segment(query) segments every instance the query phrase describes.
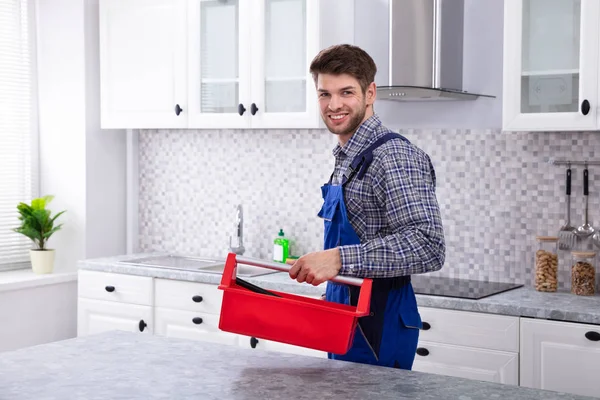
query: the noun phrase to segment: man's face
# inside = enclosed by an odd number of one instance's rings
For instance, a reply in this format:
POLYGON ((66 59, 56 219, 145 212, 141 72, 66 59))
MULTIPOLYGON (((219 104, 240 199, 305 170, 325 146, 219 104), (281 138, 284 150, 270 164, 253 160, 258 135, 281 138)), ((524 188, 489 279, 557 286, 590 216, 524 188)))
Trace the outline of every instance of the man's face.
POLYGON ((317 81, 317 89, 321 114, 323 120, 330 131, 335 134, 342 136, 347 136, 352 135, 363 122, 372 115, 372 107, 366 107, 372 105, 375 99, 375 84, 371 83, 367 89, 366 93, 363 94, 358 80, 348 74, 336 75, 319 73, 317 81))

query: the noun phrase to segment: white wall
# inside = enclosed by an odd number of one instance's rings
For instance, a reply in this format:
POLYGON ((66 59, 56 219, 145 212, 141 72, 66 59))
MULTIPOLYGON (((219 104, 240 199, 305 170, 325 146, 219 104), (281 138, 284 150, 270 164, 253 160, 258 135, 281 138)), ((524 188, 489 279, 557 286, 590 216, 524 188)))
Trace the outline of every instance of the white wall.
POLYGON ((49 242, 50 246, 57 249, 56 270, 60 272, 76 270, 76 263, 80 259, 121 254, 125 253, 126 233, 125 180, 126 176, 125 131, 100 131, 99 89, 98 0, 37 0, 39 105, 40 121, 40 193, 56 195, 51 207, 55 211, 68 210, 61 219, 64 224, 63 230, 55 234, 49 242))
POLYGON ((0 352, 54 341, 68 338, 75 337, 77 329, 76 317, 77 281, 69 281, 50 285, 5 291, 0 291, 0 352))

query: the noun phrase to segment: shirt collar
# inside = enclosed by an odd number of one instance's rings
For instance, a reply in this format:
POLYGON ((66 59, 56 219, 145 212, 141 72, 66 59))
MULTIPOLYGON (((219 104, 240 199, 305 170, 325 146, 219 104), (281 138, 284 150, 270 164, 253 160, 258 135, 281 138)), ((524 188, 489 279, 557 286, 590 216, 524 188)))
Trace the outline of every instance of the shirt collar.
POLYGON ((376 113, 362 123, 344 146, 342 146, 338 143, 334 148, 332 152, 335 158, 342 152, 348 157, 353 158, 356 156, 370 144, 375 139, 373 133, 381 124, 381 121, 376 113))

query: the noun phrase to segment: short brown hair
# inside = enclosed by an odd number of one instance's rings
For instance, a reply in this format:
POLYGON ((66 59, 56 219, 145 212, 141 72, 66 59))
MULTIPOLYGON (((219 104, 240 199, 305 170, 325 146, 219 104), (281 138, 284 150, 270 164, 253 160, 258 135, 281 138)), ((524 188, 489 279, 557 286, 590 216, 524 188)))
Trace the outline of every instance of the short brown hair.
POLYGON ((320 51, 310 64, 310 71, 316 85, 319 73, 331 74, 336 75, 346 74, 350 75, 359 81, 363 94, 365 93, 370 83, 374 82, 375 76, 377 69, 375 63, 368 53, 356 46, 347 44, 334 45, 320 51))

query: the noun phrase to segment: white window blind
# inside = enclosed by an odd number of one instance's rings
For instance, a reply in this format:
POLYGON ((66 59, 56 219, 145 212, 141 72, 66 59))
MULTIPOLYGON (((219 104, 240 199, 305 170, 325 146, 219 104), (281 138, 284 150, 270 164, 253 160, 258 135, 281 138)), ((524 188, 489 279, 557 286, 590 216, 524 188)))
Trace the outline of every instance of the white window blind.
POLYGON ((30 202, 37 194, 37 118, 35 114, 35 102, 32 60, 34 39, 30 5, 27 0, 0 0, 0 269, 14 268, 16 264, 29 261, 28 251, 32 246, 29 239, 11 230, 20 224, 16 207, 19 202, 30 202))

